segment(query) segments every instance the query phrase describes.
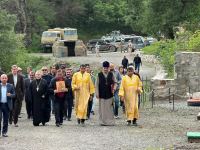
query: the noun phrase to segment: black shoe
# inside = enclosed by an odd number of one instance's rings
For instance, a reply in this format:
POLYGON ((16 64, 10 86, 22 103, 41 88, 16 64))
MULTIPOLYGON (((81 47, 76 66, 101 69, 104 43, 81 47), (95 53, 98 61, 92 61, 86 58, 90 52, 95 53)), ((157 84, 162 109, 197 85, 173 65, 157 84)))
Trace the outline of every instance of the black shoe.
POLYGON ((42 125, 45 126, 45 122, 42 122, 42 125))
POLYGON ((63 116, 63 120, 66 120, 67 119, 66 115, 64 118, 63 116))
POLYGON ((71 118, 66 119, 69 121, 71 121, 71 118))
POLYGON ((59 127, 61 125, 58 123, 56 123, 56 126, 59 127))
POLYGON ((134 119, 132 122, 133 126, 137 126, 137 119, 134 119))
POLYGON ((3 135, 2 133, 2 137, 8 137, 8 135, 4 133, 3 135))
POLYGON ((80 124, 81 120, 79 119, 77 119, 78 124, 80 124))
POLYGON ((81 126, 83 126, 84 128, 85 124, 85 119, 81 119, 81 126))
POLYGON ((95 115, 94 111, 91 111, 92 114, 95 115))
POLYGON ((59 123, 59 125, 63 125, 63 123, 59 123))
POLYGON ((127 122, 127 126, 130 126, 131 124, 131 120, 128 120, 127 122))

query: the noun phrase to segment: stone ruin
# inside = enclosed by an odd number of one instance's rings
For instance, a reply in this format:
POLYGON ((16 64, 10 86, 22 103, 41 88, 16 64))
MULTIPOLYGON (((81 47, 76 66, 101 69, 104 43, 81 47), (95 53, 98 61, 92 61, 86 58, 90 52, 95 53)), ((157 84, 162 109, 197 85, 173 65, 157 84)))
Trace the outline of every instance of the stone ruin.
POLYGON ((151 84, 151 88, 156 90, 155 91, 155 99, 168 99, 169 97, 169 91, 172 95, 173 93, 175 94, 175 98, 182 99, 187 98, 192 94, 198 94, 195 92, 200 92, 200 52, 177 52, 175 55, 175 63, 174 67, 175 67, 174 79, 168 79, 156 77, 152 79, 151 84))

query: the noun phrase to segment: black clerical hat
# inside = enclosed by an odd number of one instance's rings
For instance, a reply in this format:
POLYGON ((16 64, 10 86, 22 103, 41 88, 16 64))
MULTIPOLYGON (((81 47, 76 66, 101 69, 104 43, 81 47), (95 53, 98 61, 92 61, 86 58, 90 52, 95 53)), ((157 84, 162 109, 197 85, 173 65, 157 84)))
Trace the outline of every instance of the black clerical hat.
POLYGON ((110 65, 108 61, 104 61, 103 63, 103 67, 107 67, 107 69, 110 65))

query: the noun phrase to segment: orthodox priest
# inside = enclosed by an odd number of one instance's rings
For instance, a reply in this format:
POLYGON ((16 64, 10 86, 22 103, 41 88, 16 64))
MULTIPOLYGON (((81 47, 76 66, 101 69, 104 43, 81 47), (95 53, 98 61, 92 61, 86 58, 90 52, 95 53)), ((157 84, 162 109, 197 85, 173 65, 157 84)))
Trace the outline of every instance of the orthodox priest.
POLYGON ((139 116, 138 107, 138 93, 139 95, 142 91, 142 83, 138 76, 134 74, 134 70, 133 66, 128 66, 127 71, 127 75, 125 75, 122 79, 122 80, 119 92, 119 96, 120 96, 122 101, 124 101, 125 107, 125 112, 127 120, 128 126, 132 125, 131 124, 131 123, 135 126, 137 126, 137 120, 139 116))
POLYGON ((48 87, 47 82, 43 79, 42 78, 42 73, 41 71, 37 71, 35 74, 35 78, 37 78, 33 80, 30 85, 30 94, 32 103, 33 123, 34 126, 39 126, 40 123, 42 123, 42 125, 46 125, 44 124, 49 121, 49 118, 50 114, 48 110, 49 110, 48 100, 49 100, 47 95, 48 93, 48 87))
POLYGON ((84 127, 84 123, 86 119, 87 113, 88 103, 89 99, 93 96, 95 89, 94 90, 94 85, 91 78, 90 74, 86 72, 86 67, 85 65, 81 65, 80 67, 80 71, 74 74, 72 78, 72 90, 74 91, 75 97, 75 108, 76 116, 78 123, 78 124, 82 124, 84 127))
POLYGON ((113 95, 115 91, 117 86, 115 77, 114 77, 113 73, 109 71, 110 63, 106 61, 104 62, 103 63, 103 70, 99 73, 98 74, 98 78, 97 76, 95 91, 96 89, 96 96, 98 100, 99 98, 99 115, 100 125, 105 126, 111 126, 115 124, 114 120, 113 103, 113 95))

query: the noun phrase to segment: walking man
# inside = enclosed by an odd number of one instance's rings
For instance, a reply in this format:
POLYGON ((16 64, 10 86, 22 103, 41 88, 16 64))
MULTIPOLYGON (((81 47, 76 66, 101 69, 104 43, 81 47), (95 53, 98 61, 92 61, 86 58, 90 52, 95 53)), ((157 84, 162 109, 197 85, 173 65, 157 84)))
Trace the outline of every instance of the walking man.
POLYGON ((96 42, 95 48, 96 56, 99 57, 100 57, 99 50, 100 47, 99 42, 96 42))
POLYGON ((72 79, 72 72, 71 68, 66 68, 66 80, 68 87, 69 85, 68 92, 67 91, 66 96, 64 108, 64 120, 68 119, 66 120, 71 121, 71 117, 73 104, 73 99, 74 99, 71 85, 72 79))
POLYGON ((8 83, 12 84, 14 87, 16 96, 15 97, 14 99, 13 97, 13 109, 14 110, 10 111, 9 123, 12 124, 13 119, 14 121, 15 128, 16 127, 18 127, 18 119, 22 105, 22 103, 24 95, 24 80, 22 76, 17 73, 18 71, 18 67, 17 65, 13 65, 11 70, 12 72, 12 73, 8 75, 8 83))
POLYGON ((98 100, 99 98, 99 117, 100 125, 105 126, 111 126, 115 124, 114 120, 113 105, 113 95, 116 88, 116 83, 115 78, 113 74, 114 73, 109 72, 109 66, 110 66, 109 62, 105 61, 104 63, 103 61, 103 69, 99 74, 98 72, 98 76, 96 80, 96 86, 95 91, 96 89, 96 96, 98 100))
POLYGON ((31 71, 32 72, 29 72, 28 78, 25 79, 25 98, 26 108, 27 114, 27 118, 30 119, 32 118, 32 104, 30 92, 30 84, 35 78, 35 72, 31 71))
POLYGON ((75 96, 75 103, 76 101, 75 107, 76 115, 78 123, 79 124, 81 123, 83 127, 87 116, 87 114, 88 102, 89 98, 93 96, 95 90, 92 81, 90 74, 85 71, 86 67, 85 65, 81 65, 80 67, 80 71, 74 74, 72 80, 72 88, 74 92, 75 96))
POLYGON ((127 68, 129 62, 127 58, 126 57, 125 55, 124 58, 122 60, 122 65, 124 69, 128 69, 127 68))
MULTIPOLYGON (((43 66, 42 69, 42 79, 46 80, 48 87, 49 87, 51 81, 53 77, 53 76, 50 75, 48 71, 48 67, 47 66, 43 66)), ((47 96, 47 102, 46 100, 48 109, 47 110, 49 115, 49 119, 50 119, 51 107, 51 103, 52 105, 52 112, 54 112, 53 101, 54 101, 52 97, 49 96, 49 94, 45 96, 47 96)))
POLYGON ((138 53, 134 58, 133 63, 134 61, 135 67, 135 72, 136 70, 139 74, 140 68, 140 66, 142 66, 141 56, 140 58, 138 53))
POLYGON ((119 94, 118 96, 119 92, 119 87, 122 79, 120 74, 118 70, 116 70, 114 64, 111 63, 110 66, 110 72, 112 72, 114 76, 116 83, 116 90, 114 92, 114 107, 113 105, 114 111, 114 115, 115 119, 118 119, 119 118, 118 114, 119 104, 120 99, 119 101, 119 94))
POLYGON ((133 47, 133 45, 131 41, 132 40, 129 40, 128 45, 128 49, 129 55, 131 55, 133 47))
POLYGON ((11 111, 13 106, 12 105, 12 98, 16 97, 15 96, 15 93, 14 88, 12 84, 7 83, 8 78, 6 74, 2 74, 1 76, 0 91, 0 135, 2 132, 2 136, 4 137, 8 137, 7 133, 8 131, 8 123, 9 115, 9 111, 11 111), (3 129, 1 128, 1 124, 3 118, 3 129))
POLYGON ((53 93, 54 95, 55 117, 56 122, 55 123, 57 127, 58 127, 63 124, 63 117, 64 103, 66 99, 66 95, 70 87, 67 82, 65 78, 64 79, 63 75, 64 77, 63 72, 61 69, 57 70, 56 77, 52 79, 50 84, 49 89, 52 95, 53 93))
POLYGON ((131 121, 134 126, 137 126, 137 122, 136 122, 139 116, 138 107, 138 93, 139 95, 142 91, 142 84, 138 76, 136 75, 134 75, 134 71, 133 66, 129 66, 127 69, 127 75, 125 75, 122 79, 122 80, 119 92, 119 96, 120 96, 122 101, 124 101, 125 107, 125 112, 127 120, 128 125, 131 125, 131 121))
MULTIPOLYGON (((91 97, 90 98, 88 102, 88 107, 87 114, 87 118, 90 119, 90 113, 91 115, 93 105, 93 101, 94 95, 91 97)), ((94 74, 93 76, 91 72, 90 65, 88 64, 86 64, 86 72, 90 74, 93 84, 95 85, 95 79, 94 74)))
POLYGON ((39 125, 41 122, 44 127, 45 123, 49 121, 48 106, 48 85, 46 81, 47 80, 42 79, 42 73, 41 71, 37 71, 35 74, 35 79, 31 82, 30 87, 30 97, 32 102, 32 106, 33 124, 35 126, 39 126, 39 125))

